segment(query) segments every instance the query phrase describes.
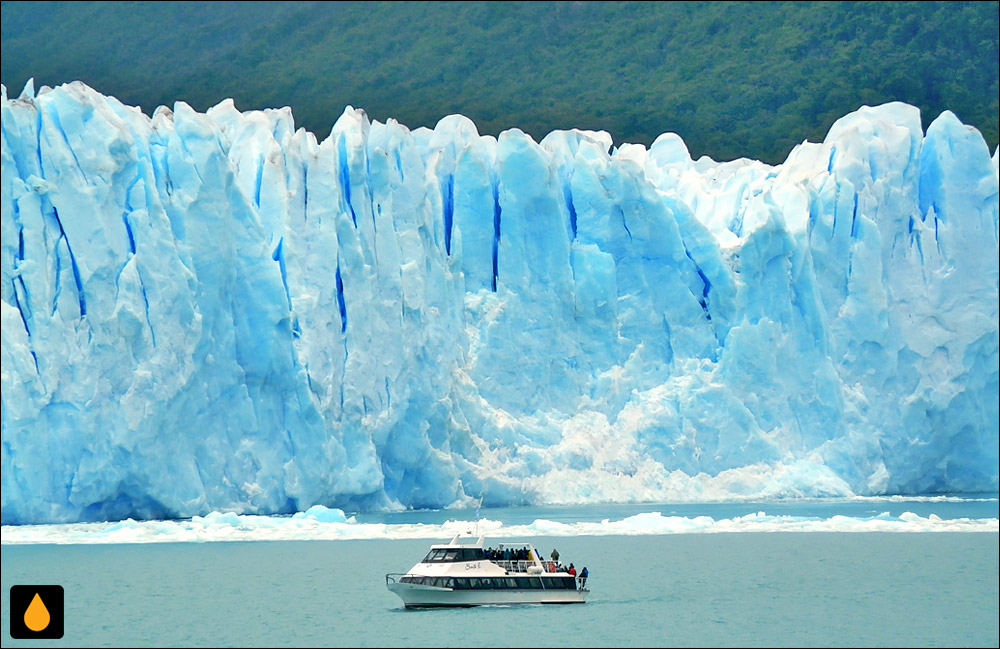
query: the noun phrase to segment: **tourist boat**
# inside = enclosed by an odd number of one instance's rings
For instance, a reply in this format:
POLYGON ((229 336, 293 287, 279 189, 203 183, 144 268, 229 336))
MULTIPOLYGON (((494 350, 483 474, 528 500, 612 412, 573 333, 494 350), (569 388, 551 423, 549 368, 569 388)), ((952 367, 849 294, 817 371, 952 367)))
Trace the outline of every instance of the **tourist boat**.
POLYGON ((557 604, 584 603, 589 590, 562 566, 554 561, 544 561, 530 542, 500 542, 496 548, 485 548, 483 536, 471 537, 458 534, 449 543, 432 545, 427 555, 406 573, 388 573, 385 578, 388 589, 400 597, 406 608, 428 607, 527 604, 557 604))

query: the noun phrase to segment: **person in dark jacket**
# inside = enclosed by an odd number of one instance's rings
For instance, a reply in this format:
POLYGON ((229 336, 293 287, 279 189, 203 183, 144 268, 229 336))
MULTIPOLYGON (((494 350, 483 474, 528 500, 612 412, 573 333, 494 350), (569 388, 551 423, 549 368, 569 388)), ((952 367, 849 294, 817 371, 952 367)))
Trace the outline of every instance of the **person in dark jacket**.
POLYGON ((588 568, 584 567, 580 574, 578 578, 579 583, 579 587, 581 590, 585 588, 585 586, 589 573, 588 568))

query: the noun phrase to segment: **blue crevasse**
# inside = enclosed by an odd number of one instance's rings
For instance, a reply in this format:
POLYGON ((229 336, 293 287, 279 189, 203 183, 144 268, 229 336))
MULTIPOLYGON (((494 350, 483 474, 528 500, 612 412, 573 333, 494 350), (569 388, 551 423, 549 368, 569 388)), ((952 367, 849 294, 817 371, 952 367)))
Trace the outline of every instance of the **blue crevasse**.
POLYGON ((803 142, 777 167, 750 160, 692 160, 681 138, 668 132, 647 147, 613 144, 606 132, 556 131, 537 143, 517 129, 483 137, 464 116, 447 116, 433 130, 373 121, 349 106, 323 141, 295 126, 289 109, 239 112, 229 100, 201 114, 182 103, 147 116, 79 83, 2 97, 2 244, 0 250, 2 329, 2 522, 6 524, 200 516, 209 512, 288 513, 320 505, 347 510, 463 506, 484 494, 486 505, 672 501, 984 491, 998 490, 998 164, 980 135, 946 111, 923 131, 918 109, 899 103, 863 108, 838 120, 823 143, 803 142))

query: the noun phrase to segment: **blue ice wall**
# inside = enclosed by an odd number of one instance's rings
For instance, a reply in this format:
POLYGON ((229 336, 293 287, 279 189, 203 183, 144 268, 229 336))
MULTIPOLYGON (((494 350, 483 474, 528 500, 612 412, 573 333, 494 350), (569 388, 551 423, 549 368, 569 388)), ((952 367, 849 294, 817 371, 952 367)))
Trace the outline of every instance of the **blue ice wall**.
POLYGON ((227 101, 202 114, 181 103, 149 116, 78 83, 2 98, 2 417, 2 523, 197 516, 211 510, 279 514, 318 505, 354 509, 460 506, 483 494, 487 504, 665 501, 984 491, 998 489, 998 164, 980 134, 946 111, 923 130, 918 109, 899 103, 863 108, 838 120, 823 143, 801 143, 783 163, 692 161, 681 138, 667 132, 650 147, 613 144, 605 132, 555 131, 539 143, 517 130, 481 137, 470 119, 450 115, 431 130, 374 122, 349 106, 323 141, 295 127, 289 109, 240 113, 227 101))

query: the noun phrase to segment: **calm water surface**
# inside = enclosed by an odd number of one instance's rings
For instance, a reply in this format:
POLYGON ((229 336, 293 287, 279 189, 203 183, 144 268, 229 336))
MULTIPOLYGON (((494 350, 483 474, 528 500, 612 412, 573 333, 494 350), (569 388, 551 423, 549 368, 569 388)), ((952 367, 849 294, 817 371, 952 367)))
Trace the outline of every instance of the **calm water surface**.
POLYGON ((486 607, 467 609, 405 610, 384 585, 384 572, 405 571, 423 555, 429 542, 383 540, 69 546, 3 546, 3 646, 335 646, 339 647, 580 646, 998 646, 998 535, 989 533, 745 533, 620 537, 539 538, 535 543, 547 552, 557 546, 564 560, 590 567, 592 595, 586 605, 486 607), (60 641, 16 641, 8 636, 9 587, 21 583, 57 583, 66 589, 66 636, 60 641))

